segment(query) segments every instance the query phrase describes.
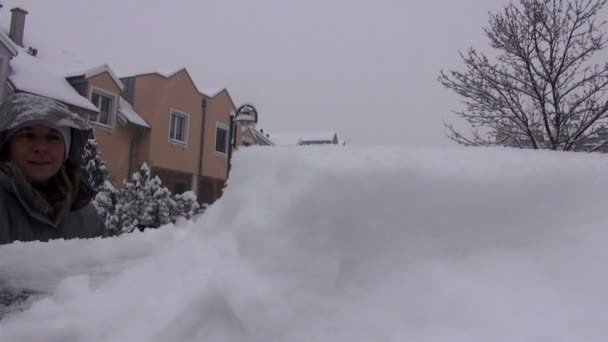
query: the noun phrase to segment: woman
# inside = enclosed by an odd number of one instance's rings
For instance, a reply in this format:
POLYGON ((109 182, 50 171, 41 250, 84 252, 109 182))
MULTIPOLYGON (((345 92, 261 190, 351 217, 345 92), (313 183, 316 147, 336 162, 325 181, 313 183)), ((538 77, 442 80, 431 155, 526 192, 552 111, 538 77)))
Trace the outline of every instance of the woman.
POLYGON ((87 123, 64 105, 48 98, 29 94, 19 93, 9 96, 0 106, 0 245, 18 241, 47 241, 51 239, 88 238, 105 235, 105 227, 91 203, 94 193, 87 184, 80 182, 81 163, 84 146, 90 134, 90 129, 87 123))

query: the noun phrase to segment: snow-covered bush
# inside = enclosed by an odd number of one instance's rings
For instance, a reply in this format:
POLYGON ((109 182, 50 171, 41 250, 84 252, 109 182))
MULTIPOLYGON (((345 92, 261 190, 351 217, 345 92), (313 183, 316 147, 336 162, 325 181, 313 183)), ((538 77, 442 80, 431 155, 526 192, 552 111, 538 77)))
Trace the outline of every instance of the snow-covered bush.
POLYGON ((171 219, 174 223, 178 218, 182 217, 186 219, 190 219, 199 212, 201 208, 197 200, 197 196, 192 191, 188 191, 181 194, 175 194, 173 197, 173 206, 171 212, 171 219))
POLYGON ((104 183, 110 178, 110 172, 99 150, 95 137, 93 135, 87 142, 84 149, 82 164, 81 168, 82 168, 83 181, 87 182, 96 193, 100 191, 104 187, 104 183))
POLYGON ((115 234, 119 232, 121 227, 120 222, 118 209, 119 207, 119 193, 109 181, 106 181, 103 185, 101 189, 97 194, 93 203, 102 219, 103 219, 107 229, 111 234, 115 234))
POLYGON ((190 219, 201 212, 196 195, 190 191, 180 194, 172 195, 169 189, 164 186, 158 176, 152 177, 149 166, 144 164, 138 172, 134 173, 129 181, 124 181, 122 186, 118 191, 108 182, 103 186, 94 203, 98 211, 104 220, 109 232, 115 235, 132 232, 136 229, 156 228, 170 223, 174 223, 180 218, 190 219))

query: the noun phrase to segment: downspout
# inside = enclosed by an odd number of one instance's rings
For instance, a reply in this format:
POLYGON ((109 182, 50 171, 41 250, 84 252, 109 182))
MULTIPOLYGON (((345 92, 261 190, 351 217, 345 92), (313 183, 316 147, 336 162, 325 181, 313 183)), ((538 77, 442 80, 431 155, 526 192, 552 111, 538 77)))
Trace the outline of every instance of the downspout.
POLYGON ((137 145, 138 141, 142 138, 145 132, 144 129, 132 126, 131 128, 133 132, 132 138, 130 140, 130 150, 129 157, 128 172, 127 179, 135 172, 134 164, 137 156, 136 155, 137 145))
POLYGON ((229 128, 229 141, 228 145, 227 166, 227 170, 226 179, 228 179, 231 167, 231 162, 233 147, 233 139, 235 139, 235 137, 233 137, 234 128, 235 124, 234 119, 234 115, 230 115, 229 128))
POLYGON ((127 177, 128 179, 133 172, 133 167, 135 156, 135 143, 137 139, 138 133, 136 129, 132 129, 136 132, 134 132, 132 137, 130 140, 130 148, 129 155, 128 172, 127 177))
POLYGON ((202 114, 201 127, 200 150, 198 168, 198 175, 199 179, 198 179, 196 192, 197 194, 197 198, 200 198, 200 192, 199 194, 200 186, 200 182, 203 176, 203 163, 204 149, 205 129, 205 125, 207 110, 207 99, 203 98, 202 101, 202 114))
MULTIPOLYGON (((140 141, 146 133, 147 129, 134 125, 128 125, 132 131, 132 135, 130 141, 130 145, 127 180, 129 179, 136 169, 138 170, 140 166, 134 165, 137 158, 137 148, 140 141)), ((121 97, 129 103, 133 107, 135 107, 134 99, 135 91, 135 80, 134 76, 129 78, 124 78, 120 80, 124 87, 123 95, 121 93, 121 97)))

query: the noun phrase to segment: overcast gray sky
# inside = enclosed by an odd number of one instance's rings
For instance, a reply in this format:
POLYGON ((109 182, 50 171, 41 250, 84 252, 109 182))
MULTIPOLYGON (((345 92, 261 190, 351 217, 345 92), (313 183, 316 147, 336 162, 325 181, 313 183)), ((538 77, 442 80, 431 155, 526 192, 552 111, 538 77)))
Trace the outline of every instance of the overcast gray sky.
POLYGON ((260 126, 269 132, 314 131, 336 130, 340 137, 351 144, 446 145, 454 144, 444 137, 442 121, 454 118, 450 111, 458 106, 459 98, 446 90, 436 81, 439 70, 460 67, 458 52, 470 46, 488 48, 481 27, 487 24, 488 12, 502 8, 509 1, 497 0, 368 0, 225 0, 217 1, 195 0, 12 0, 7 0, 2 12, 19 3, 29 11, 26 34, 39 39, 54 41, 92 64, 107 62, 120 74, 186 66, 201 88, 227 87, 236 103, 253 102, 259 110, 260 126))

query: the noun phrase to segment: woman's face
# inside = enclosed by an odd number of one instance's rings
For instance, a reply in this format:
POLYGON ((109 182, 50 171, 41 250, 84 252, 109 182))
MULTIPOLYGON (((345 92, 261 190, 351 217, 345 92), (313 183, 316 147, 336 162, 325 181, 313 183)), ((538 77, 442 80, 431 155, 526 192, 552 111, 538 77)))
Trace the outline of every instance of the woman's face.
POLYGON ((38 183, 44 183, 53 177, 60 169, 63 163, 65 150, 63 138, 60 132, 42 125, 35 125, 20 129, 14 134, 9 141, 9 158, 12 163, 20 169, 22 173, 32 181, 38 183))

